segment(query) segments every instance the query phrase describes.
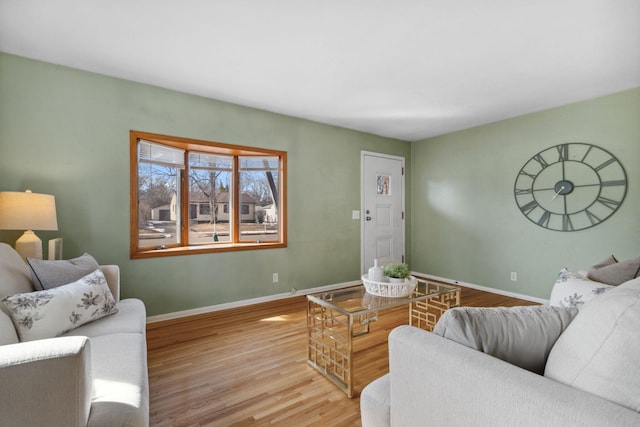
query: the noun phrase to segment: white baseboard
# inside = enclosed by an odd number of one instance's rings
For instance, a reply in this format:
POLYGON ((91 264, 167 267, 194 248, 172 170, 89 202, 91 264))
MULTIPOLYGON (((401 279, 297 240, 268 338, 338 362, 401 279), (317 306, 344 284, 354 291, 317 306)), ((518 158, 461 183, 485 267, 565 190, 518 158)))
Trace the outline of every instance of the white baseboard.
MULTIPOLYGON (((147 323, 151 323, 175 319, 214 312, 223 310, 283 299, 291 297, 327 291, 360 284, 360 280, 346 282, 300 290, 293 290, 289 292, 249 299, 220 304, 181 311, 151 316, 147 317, 147 323)), ((546 300, 522 294, 515 293, 454 280, 417 272, 412 272, 413 275, 461 286, 481 290, 483 291, 539 303, 548 303, 548 300, 546 300)))
POLYGON ((432 279, 434 280, 470 288, 480 290, 487 292, 506 296, 539 303, 546 304, 550 301, 545 299, 530 296, 528 295, 516 293, 474 284, 455 280, 417 272, 412 272, 412 275, 419 276, 432 279))
POLYGON ((181 311, 151 316, 147 317, 147 323, 151 323, 175 319, 213 312, 267 302, 303 295, 333 290, 345 287, 357 285, 363 283, 357 279, 356 281, 346 282, 324 286, 299 290, 293 290, 289 292, 249 299, 220 304, 181 311))

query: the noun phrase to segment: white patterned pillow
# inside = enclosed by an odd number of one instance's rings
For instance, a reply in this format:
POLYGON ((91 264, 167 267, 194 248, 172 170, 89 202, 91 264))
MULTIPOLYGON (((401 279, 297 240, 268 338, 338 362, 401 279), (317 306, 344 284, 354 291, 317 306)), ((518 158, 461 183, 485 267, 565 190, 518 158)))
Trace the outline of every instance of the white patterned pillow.
POLYGON ((8 310, 21 342, 58 336, 84 324, 114 313, 118 311, 115 300, 109 289, 105 278, 101 270, 97 270, 72 283, 47 290, 18 294, 6 297, 2 301, 8 310))
POLYGON ((550 302, 550 306, 563 307, 574 307, 580 310, 588 301, 614 287, 606 284, 590 280, 584 276, 567 268, 563 268, 560 272, 551 293, 550 302))

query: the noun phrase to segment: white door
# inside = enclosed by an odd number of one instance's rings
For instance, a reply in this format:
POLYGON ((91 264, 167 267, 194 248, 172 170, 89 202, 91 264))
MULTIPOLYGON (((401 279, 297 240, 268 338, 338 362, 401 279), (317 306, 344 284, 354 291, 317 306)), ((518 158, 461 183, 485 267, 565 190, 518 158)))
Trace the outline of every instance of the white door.
POLYGON ((362 203, 362 228, 361 235, 362 247, 361 251, 362 263, 361 269, 363 273, 367 272, 369 267, 373 266, 375 257, 379 259, 379 264, 383 265, 391 261, 404 262, 405 248, 404 189, 404 158, 369 152, 362 152, 362 179, 361 183, 362 203))

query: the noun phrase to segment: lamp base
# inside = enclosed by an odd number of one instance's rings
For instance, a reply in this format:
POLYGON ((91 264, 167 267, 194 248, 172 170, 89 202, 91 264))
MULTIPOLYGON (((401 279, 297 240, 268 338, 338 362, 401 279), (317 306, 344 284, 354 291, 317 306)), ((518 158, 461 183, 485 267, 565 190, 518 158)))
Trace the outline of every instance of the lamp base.
POLYGON ((33 258, 42 259, 42 242, 40 238, 31 230, 27 230, 16 242, 15 247, 16 251, 20 254, 22 258, 26 260, 27 257, 33 258))

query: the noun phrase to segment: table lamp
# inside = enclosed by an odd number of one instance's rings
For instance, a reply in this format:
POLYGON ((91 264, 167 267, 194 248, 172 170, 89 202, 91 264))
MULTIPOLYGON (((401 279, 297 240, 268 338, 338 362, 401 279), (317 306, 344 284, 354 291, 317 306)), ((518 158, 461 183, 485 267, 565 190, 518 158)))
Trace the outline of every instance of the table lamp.
POLYGON ((0 192, 0 229, 9 230, 26 230, 22 236, 16 241, 15 250, 25 259, 29 257, 42 259, 42 241, 32 230, 58 230, 55 203, 55 197, 52 195, 32 193, 30 189, 25 192, 0 192))

